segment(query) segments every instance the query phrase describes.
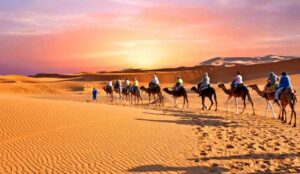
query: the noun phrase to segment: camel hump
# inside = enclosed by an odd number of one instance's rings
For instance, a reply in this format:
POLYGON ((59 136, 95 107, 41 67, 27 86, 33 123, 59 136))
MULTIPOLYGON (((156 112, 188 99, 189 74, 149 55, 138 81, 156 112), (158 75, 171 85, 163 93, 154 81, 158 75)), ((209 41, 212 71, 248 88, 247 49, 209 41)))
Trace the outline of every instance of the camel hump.
POLYGON ((246 91, 244 92, 249 92, 248 88, 246 86, 242 85, 237 87, 236 86, 235 91, 239 92, 246 91))

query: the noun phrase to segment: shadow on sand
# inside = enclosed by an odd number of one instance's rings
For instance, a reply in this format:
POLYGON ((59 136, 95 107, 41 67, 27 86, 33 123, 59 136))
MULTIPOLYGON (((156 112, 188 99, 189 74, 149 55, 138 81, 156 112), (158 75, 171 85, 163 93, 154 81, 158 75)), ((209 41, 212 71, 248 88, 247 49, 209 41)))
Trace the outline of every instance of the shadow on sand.
POLYGON ((221 167, 220 167, 216 165, 212 167, 200 166, 182 167, 167 166, 157 165, 143 165, 145 166, 141 166, 130 169, 128 172, 140 173, 149 172, 178 172, 186 174, 206 173, 219 173, 228 172, 229 170, 225 168, 221 167))
MULTIPOLYGON (((211 157, 195 158, 191 158, 187 160, 194 161, 199 161, 218 160, 262 160, 266 161, 271 160, 283 160, 286 158, 296 158, 300 156, 300 153, 287 153, 283 154, 267 153, 263 153, 259 154, 249 154, 241 155, 223 156, 211 157)), ((300 166, 295 166, 291 163, 292 164, 286 164, 277 166, 275 170, 275 173, 281 174, 286 173, 291 173, 290 170, 295 170, 297 171, 293 173, 300 173, 300 166)), ((267 172, 268 171, 255 171, 257 172, 253 172, 253 174, 264 173, 272 173, 271 171, 267 172)))
POLYGON ((163 111, 163 113, 147 112, 142 112, 145 114, 156 115, 160 115, 176 117, 180 118, 177 120, 162 120, 148 119, 144 119, 140 118, 135 120, 145 121, 156 122, 170 123, 179 124, 189 125, 208 126, 215 126, 220 127, 218 126, 225 127, 238 127, 237 122, 231 121, 225 121, 227 120, 220 116, 215 116, 203 115, 195 113, 191 111, 172 110, 170 109, 163 109, 158 111, 163 111))

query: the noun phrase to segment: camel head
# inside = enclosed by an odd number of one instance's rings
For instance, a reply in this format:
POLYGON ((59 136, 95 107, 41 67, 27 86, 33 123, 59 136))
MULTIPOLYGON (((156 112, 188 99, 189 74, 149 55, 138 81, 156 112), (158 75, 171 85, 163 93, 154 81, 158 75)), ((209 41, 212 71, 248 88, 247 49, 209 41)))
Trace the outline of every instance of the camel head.
POLYGON ((142 86, 140 88, 141 90, 145 90, 146 92, 147 88, 143 86, 142 86))
POLYGON ((193 91, 197 91, 197 89, 194 85, 191 89, 193 91))
POLYGON ((168 88, 164 88, 163 91, 167 92, 171 92, 170 91, 168 88))
POLYGON ((224 83, 218 83, 218 87, 220 88, 224 88, 225 87, 224 83))

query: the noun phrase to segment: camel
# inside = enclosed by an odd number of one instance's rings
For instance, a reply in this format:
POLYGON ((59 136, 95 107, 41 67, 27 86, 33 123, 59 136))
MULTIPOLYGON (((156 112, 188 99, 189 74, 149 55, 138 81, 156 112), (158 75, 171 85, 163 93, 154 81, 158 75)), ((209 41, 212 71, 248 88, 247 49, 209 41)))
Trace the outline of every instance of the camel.
POLYGON ((103 87, 104 92, 105 91, 107 98, 106 98, 108 103, 109 99, 110 98, 112 103, 113 99, 113 89, 112 88, 108 88, 106 85, 105 87, 103 87))
MULTIPOLYGON (((265 116, 267 116, 267 112, 270 107, 272 112, 272 117, 275 118, 275 113, 273 107, 271 103, 271 101, 273 101, 275 97, 275 91, 273 92, 265 92, 260 90, 258 86, 259 85, 254 84, 253 85, 249 85, 249 87, 256 91, 258 95, 262 97, 266 100, 267 104, 265 112, 265 116)), ((277 116, 280 117, 280 116, 281 115, 277 116)), ((279 113, 280 115, 280 110, 279 113)))
POLYGON ((122 99, 126 101, 130 101, 130 92, 129 85, 128 87, 124 87, 122 90, 122 99))
POLYGON ((159 106, 163 104, 163 98, 160 86, 156 86, 155 88, 147 88, 143 86, 141 86, 140 89, 144 91, 148 94, 149 98, 149 106, 151 102, 151 95, 153 96, 156 106, 157 104, 156 97, 154 96, 158 95, 159 101, 160 101, 159 106))
POLYGON ((186 89, 182 87, 183 88, 181 88, 177 91, 172 90, 172 91, 167 88, 162 89, 168 94, 172 95, 174 100, 174 107, 178 106, 176 105, 176 101, 178 97, 182 97, 184 98, 184 102, 183 107, 184 108, 186 103, 187 103, 187 107, 188 109, 189 105, 188 97, 186 89))
POLYGON ((244 106, 244 107, 241 113, 239 114, 243 114, 243 113, 246 107, 246 97, 248 97, 248 99, 252 106, 253 114, 254 116, 255 114, 254 105, 250 95, 249 91, 245 86, 239 87, 235 90, 231 90, 226 88, 226 87, 223 83, 219 83, 221 84, 218 84, 218 87, 222 89, 228 96, 227 103, 227 112, 229 112, 229 100, 233 97, 234 97, 236 106, 236 112, 238 115, 238 103, 237 98, 242 98, 244 106))
POLYGON ((142 99, 140 90, 138 88, 134 90, 132 90, 133 86, 131 86, 129 87, 130 91, 131 105, 133 102, 133 97, 135 101, 135 104, 139 104, 140 100, 143 105, 143 100, 142 99))
POLYGON ((284 89, 286 90, 282 91, 279 98, 280 102, 277 102, 281 109, 281 119, 285 124, 287 121, 287 117, 286 106, 289 105, 291 109, 291 116, 290 120, 288 124, 291 124, 293 116, 294 118, 294 123, 293 127, 296 127, 296 118, 295 105, 297 101, 296 95, 290 90, 292 89, 284 89))
POLYGON ((117 99, 117 103, 119 103, 121 99, 121 103, 122 101, 122 87, 118 87, 117 85, 115 86, 114 87, 114 91, 118 94, 117 99))
POLYGON ((212 99, 214 97, 216 107, 215 105, 215 111, 217 111, 217 98, 215 89, 211 87, 208 88, 203 90, 200 94, 199 90, 195 87, 192 87, 191 90, 200 95, 202 99, 202 110, 207 109, 207 107, 205 105, 205 98, 208 97, 211 102, 211 104, 209 108, 208 109, 208 110, 212 110, 211 109, 214 103, 212 99))

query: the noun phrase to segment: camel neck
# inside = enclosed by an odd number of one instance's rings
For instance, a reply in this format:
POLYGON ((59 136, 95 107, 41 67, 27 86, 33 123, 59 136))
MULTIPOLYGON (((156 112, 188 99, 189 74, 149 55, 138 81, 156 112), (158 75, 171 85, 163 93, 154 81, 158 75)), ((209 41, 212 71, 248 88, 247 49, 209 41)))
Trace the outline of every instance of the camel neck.
POLYGON ((266 96, 265 95, 265 93, 264 92, 260 90, 258 86, 256 86, 253 88, 257 93, 257 94, 261 96, 262 97, 266 96))
POLYGON ((222 89, 225 93, 229 95, 230 94, 230 90, 226 88, 225 84, 224 86, 223 84, 222 89))

